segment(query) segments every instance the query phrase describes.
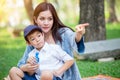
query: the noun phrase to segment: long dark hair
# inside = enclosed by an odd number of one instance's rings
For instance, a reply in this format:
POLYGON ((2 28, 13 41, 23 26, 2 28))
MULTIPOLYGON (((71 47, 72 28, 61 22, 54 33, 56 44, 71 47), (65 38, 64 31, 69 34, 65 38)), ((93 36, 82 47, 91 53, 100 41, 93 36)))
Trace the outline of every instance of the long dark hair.
POLYGON ((55 42, 59 40, 61 43, 62 40, 60 34, 58 33, 58 29, 64 27, 68 27, 64 25, 59 18, 56 11, 54 7, 51 3, 43 2, 39 4, 38 4, 34 11, 33 18, 34 16, 33 21, 36 26, 38 24, 35 22, 35 18, 36 20, 40 12, 48 10, 52 13, 54 23, 53 21, 52 31, 52 34, 55 41, 55 42))

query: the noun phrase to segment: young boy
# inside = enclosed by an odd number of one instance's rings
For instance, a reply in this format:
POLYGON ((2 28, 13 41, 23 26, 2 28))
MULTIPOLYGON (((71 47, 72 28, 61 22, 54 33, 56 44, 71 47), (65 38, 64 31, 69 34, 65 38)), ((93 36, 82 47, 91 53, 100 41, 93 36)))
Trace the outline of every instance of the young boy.
MULTIPOLYGON (((73 58, 70 56, 64 51, 62 49, 60 46, 53 44, 49 44, 44 41, 44 34, 41 29, 37 26, 33 25, 31 25, 27 26, 24 30, 24 37, 28 45, 30 45, 34 47, 36 47, 28 54, 28 58, 27 63, 32 64, 30 65, 39 64, 39 69, 36 70, 36 72, 30 73, 27 74, 31 75, 35 74, 37 80, 62 80, 63 73, 69 68, 71 67, 74 62, 73 58)), ((24 77, 26 77, 25 74, 24 77)), ((19 72, 18 74, 20 75, 19 72)))

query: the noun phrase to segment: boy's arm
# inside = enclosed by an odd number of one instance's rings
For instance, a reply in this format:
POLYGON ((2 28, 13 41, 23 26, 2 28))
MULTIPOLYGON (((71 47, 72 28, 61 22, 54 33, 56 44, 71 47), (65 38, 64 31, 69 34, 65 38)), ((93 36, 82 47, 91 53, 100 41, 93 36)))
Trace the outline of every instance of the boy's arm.
POLYGON ((59 76, 72 66, 74 62, 74 60, 67 60, 62 67, 52 73, 56 76, 59 76))

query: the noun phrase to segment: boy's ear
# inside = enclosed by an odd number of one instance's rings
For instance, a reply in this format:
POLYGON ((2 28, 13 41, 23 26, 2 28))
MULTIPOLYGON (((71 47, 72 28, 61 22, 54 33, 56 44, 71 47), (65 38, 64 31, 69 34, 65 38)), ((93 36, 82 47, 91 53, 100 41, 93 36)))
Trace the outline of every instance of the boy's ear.
POLYGON ((27 46, 28 45, 31 45, 30 42, 26 41, 27 46))
POLYGON ((43 37, 44 35, 44 33, 42 32, 43 37))
POLYGON ((44 37, 44 33, 42 32, 43 37, 44 37))

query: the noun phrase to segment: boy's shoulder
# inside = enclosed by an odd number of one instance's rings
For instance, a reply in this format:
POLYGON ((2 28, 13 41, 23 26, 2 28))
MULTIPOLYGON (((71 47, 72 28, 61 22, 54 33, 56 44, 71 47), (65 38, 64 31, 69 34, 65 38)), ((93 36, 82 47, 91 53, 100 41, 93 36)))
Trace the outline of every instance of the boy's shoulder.
POLYGON ((35 47, 34 49, 29 52, 29 55, 34 55, 34 54, 36 51, 35 47))

